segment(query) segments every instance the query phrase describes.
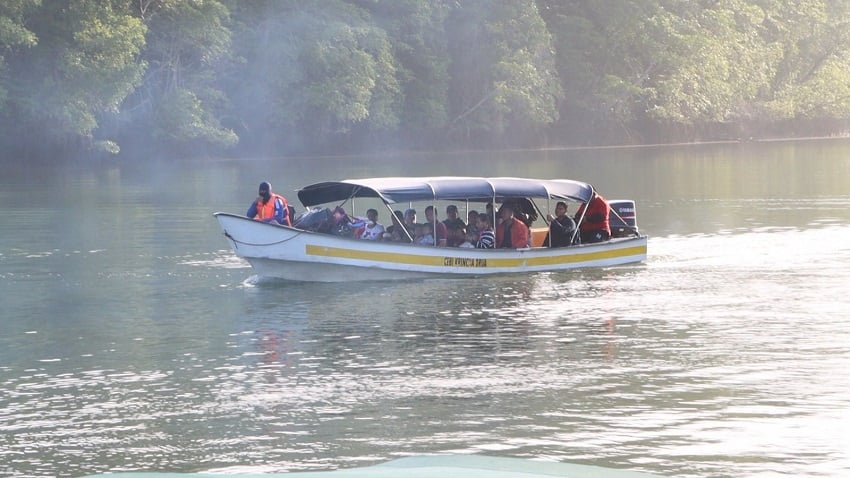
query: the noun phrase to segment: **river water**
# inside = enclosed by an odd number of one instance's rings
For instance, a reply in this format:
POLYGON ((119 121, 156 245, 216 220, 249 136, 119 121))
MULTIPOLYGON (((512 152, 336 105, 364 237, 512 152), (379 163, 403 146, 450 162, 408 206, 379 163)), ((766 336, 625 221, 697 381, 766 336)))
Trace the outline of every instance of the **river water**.
POLYGON ((332 158, 213 160, 170 163, 50 166, 23 164, 1 166, 0 198, 0 476, 74 476, 111 471, 268 472, 333 469, 371 464, 406 455, 441 453, 481 454, 563 461, 683 477, 837 477, 850 475, 850 190, 850 141, 833 140, 624 149, 332 158), (263 178, 298 206, 294 189, 318 180, 387 175, 459 175, 565 177, 590 181, 607 197, 636 199, 640 230, 650 235, 648 261, 634 266, 511 277, 376 283, 303 284, 259 279, 229 251, 211 212, 244 212, 263 178))

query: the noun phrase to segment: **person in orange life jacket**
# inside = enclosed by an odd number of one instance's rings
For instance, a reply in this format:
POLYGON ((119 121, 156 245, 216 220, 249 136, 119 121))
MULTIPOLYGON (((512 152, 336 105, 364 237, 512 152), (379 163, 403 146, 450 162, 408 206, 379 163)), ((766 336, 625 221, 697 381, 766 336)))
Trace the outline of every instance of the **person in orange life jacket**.
POLYGON ((578 222, 582 215, 586 205, 587 211, 579 225, 581 243, 585 244, 605 241, 609 239, 611 235, 609 219, 610 207, 606 200, 596 192, 594 191, 592 196, 589 202, 580 206, 575 216, 575 221, 578 222))
POLYGON ((291 222, 288 205, 286 199, 282 196, 273 193, 270 182, 262 182, 259 187, 259 197, 251 204, 245 216, 264 222, 274 224, 291 226, 291 222))
POLYGON ((496 228, 496 248, 523 248, 528 247, 529 241, 529 231, 527 226, 521 221, 514 216, 513 206, 509 204, 503 204, 500 210, 501 221, 496 228))

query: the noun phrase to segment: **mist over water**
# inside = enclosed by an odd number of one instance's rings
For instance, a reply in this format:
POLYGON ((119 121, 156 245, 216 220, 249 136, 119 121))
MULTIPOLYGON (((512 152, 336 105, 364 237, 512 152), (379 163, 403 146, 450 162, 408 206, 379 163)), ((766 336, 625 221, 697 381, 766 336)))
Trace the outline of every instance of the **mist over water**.
POLYGON ((0 194, 3 210, 0 257, 0 476, 70 476, 126 470, 264 472, 345 468, 421 453, 471 453, 565 461, 684 477, 843 476, 849 472, 850 332, 846 283, 850 283, 850 170, 843 142, 672 150, 539 153, 513 169, 472 156, 472 164, 436 157, 378 168, 371 162, 320 161, 321 168, 274 175, 284 161, 234 161, 146 168, 123 165, 92 172, 45 171, 2 176, 0 194), (640 229, 650 235, 648 262, 627 267, 492 278, 337 284, 301 284, 259 278, 229 251, 210 213, 216 210, 244 212, 262 178, 297 204, 294 188, 315 180, 398 174, 406 168, 413 174, 478 174, 565 177, 589 180, 607 196, 636 199, 640 229), (53 201, 34 201, 30 191, 49 189, 53 201))

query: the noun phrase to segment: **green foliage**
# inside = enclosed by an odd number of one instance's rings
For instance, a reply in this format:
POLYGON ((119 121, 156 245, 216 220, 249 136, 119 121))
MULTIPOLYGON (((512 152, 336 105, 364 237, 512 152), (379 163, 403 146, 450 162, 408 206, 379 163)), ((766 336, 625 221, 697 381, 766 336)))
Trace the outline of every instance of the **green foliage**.
POLYGON ((291 142, 296 138, 319 147, 333 138, 349 136, 355 127, 368 131, 393 131, 399 126, 402 100, 395 59, 389 39, 385 31, 371 23, 369 12, 342 1, 294 1, 253 6, 261 12, 255 23, 241 26, 249 41, 238 43, 236 53, 247 62, 241 70, 240 81, 228 87, 228 91, 233 91, 234 116, 247 126, 248 135, 256 131, 267 131, 270 136, 260 140, 274 144, 291 142))
POLYGON ((93 149, 98 152, 105 153, 111 155, 116 155, 120 153, 120 146, 113 141, 109 140, 101 140, 93 142, 93 149))
POLYGON ((40 5, 40 0, 8 0, 0 3, 0 112, 2 112, 6 103, 8 78, 5 74, 5 68, 4 53, 13 49, 34 47, 37 43, 37 37, 35 33, 25 27, 25 21, 28 14, 40 5))
POLYGON ((490 137, 497 137, 509 130, 532 130, 554 122, 558 117, 557 105, 562 93, 555 66, 555 52, 551 37, 534 3, 530 1, 497 0, 466 1, 454 12, 450 28, 453 47, 450 52, 453 61, 450 73, 452 84, 450 102, 454 107, 452 125, 456 132, 466 136, 483 134, 490 137))
POLYGON ((671 44, 677 45, 678 55, 673 55, 667 71, 656 83, 654 101, 648 111, 649 116, 664 121, 684 124, 738 121, 747 114, 739 108, 743 105, 751 104, 758 92, 767 87, 778 56, 777 50, 766 44, 756 34, 764 18, 763 10, 742 0, 715 3, 711 8, 706 8, 686 16, 667 10, 663 12, 669 25, 674 20, 680 20, 665 33, 671 44))
POLYGON ((493 99, 497 109, 512 114, 515 125, 522 124, 543 125, 552 123, 558 119, 557 103, 562 94, 555 69, 554 56, 554 47, 551 36, 547 30, 533 3, 508 2, 500 6, 507 11, 497 11, 496 20, 488 23, 489 29, 496 39, 497 54, 498 62, 492 67, 497 91, 493 99))
POLYGON ((133 152, 140 145, 189 150, 252 152, 317 152, 387 144, 393 147, 472 147, 706 139, 770 130, 775 125, 850 121, 850 2, 817 0, 294 0, 3 0, 0 4, 0 144, 100 150, 133 152))
POLYGON ((104 18, 90 17, 81 19, 78 30, 73 33, 73 47, 65 50, 60 68, 64 82, 63 90, 70 93, 64 102, 67 109, 82 106, 67 119, 72 124, 76 124, 76 133, 85 136, 90 135, 97 125, 97 115, 104 113, 117 113, 120 103, 139 85, 144 64, 136 61, 144 45, 145 27, 139 20, 126 15, 117 15, 104 18))
POLYGON ((843 98, 850 78, 846 52, 850 43, 847 3, 818 0, 726 0, 707 2, 676 0, 586 0, 567 3, 541 1, 559 46, 558 67, 567 96, 562 115, 591 118, 598 129, 622 128, 630 138, 660 128, 687 127, 697 137, 700 130, 710 131, 715 124, 768 124, 789 119, 818 117, 847 118, 850 113, 843 98))
POLYGON ((799 118, 828 118, 845 119, 850 117, 850 98, 847 94, 850 83, 850 56, 847 51, 850 46, 850 6, 844 2, 828 2, 812 0, 794 2, 786 1, 770 2, 765 21, 770 27, 767 37, 780 53, 770 85, 759 98, 756 105, 765 117, 775 120, 799 118))
POLYGON ((230 20, 229 11, 221 2, 214 0, 166 0, 159 2, 158 8, 147 10, 147 24, 150 28, 145 56, 151 63, 151 67, 160 76, 166 90, 181 87, 186 82, 194 81, 194 76, 209 68, 229 55, 231 42, 231 33, 228 26, 230 20))
POLYGON ((13 67, 11 85, 14 94, 9 99, 15 110, 23 114, 22 122, 41 125, 57 142, 66 142, 81 138, 91 138, 98 125, 99 116, 116 112, 123 99, 138 86, 144 66, 136 60, 144 46, 145 27, 136 19, 121 10, 113 10, 111 4, 90 0, 53 1, 42 6, 41 11, 28 24, 39 41, 35 46, 10 58, 13 67))
POLYGON ((395 77, 389 45, 382 32, 366 28, 356 28, 344 23, 331 23, 305 47, 300 57, 305 73, 304 93, 307 99, 307 104, 330 131, 347 132, 354 124, 370 119, 370 125, 378 129, 395 127, 398 122, 393 106, 393 100, 398 94, 398 86, 395 77), (373 102, 374 95, 379 102, 373 102))
POLYGON ((34 46, 37 42, 37 36, 25 26, 25 19, 27 15, 40 5, 40 0, 4 0, 0 5, 0 49, 5 49, 17 46, 34 46))
POLYGON ((148 46, 143 56, 150 65, 145 80, 147 97, 134 99, 138 102, 151 104, 150 112, 154 139, 167 139, 168 145, 204 144, 216 147, 228 147, 238 143, 238 138, 232 130, 221 125, 220 118, 226 109, 227 101, 218 84, 220 73, 230 59, 231 37, 229 11, 223 3, 215 0, 163 0, 151 4, 141 13, 149 25, 148 46))
POLYGON ((451 7, 444 1, 395 0, 390 2, 360 2, 361 6, 369 11, 375 23, 386 31, 392 48, 392 53, 403 100, 400 121, 412 134, 407 135, 421 138, 429 132, 442 130, 448 123, 449 58, 445 22, 451 7))
POLYGON ((159 103, 156 114, 157 122, 157 127, 154 134, 155 139, 175 144, 183 144, 189 142, 197 142, 210 144, 222 147, 234 146, 238 141, 238 137, 230 130, 223 128, 215 117, 211 116, 210 112, 193 92, 180 87, 169 92, 159 103))

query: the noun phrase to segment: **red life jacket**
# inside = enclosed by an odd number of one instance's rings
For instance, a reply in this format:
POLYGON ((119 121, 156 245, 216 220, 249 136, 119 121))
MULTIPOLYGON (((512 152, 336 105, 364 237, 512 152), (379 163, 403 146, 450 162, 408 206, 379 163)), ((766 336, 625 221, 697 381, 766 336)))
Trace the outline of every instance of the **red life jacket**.
POLYGON ((284 197, 274 193, 272 193, 268 201, 264 204, 258 200, 256 204, 257 208, 257 215, 253 218, 256 220, 261 220, 274 218, 274 207, 276 199, 280 199, 285 212, 285 225, 291 226, 291 219, 289 218, 288 203, 284 197))
MULTIPOLYGON (((610 226, 609 219, 610 207, 605 199, 598 194, 591 199, 587 205, 587 211, 584 218, 579 227, 582 232, 602 230, 610 233, 610 226)), ((585 204, 582 204, 577 211, 576 218, 580 217, 582 212, 585 208, 585 204)))

